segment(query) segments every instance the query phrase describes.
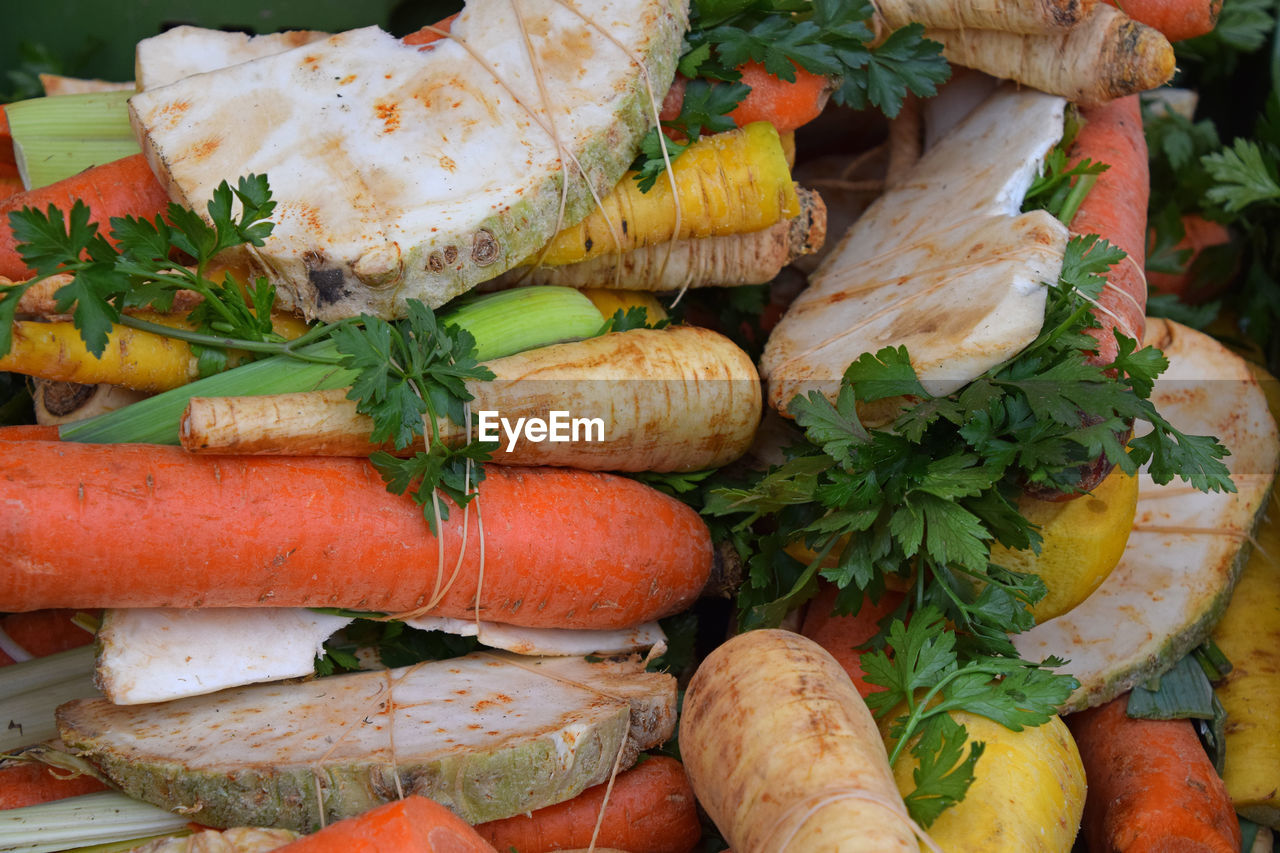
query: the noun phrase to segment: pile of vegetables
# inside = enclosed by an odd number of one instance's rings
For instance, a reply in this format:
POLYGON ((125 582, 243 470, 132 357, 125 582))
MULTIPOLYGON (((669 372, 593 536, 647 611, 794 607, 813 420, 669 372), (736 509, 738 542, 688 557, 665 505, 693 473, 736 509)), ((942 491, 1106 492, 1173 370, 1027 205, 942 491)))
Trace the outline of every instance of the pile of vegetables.
POLYGON ((1270 499, 1279 462, 1274 238, 1268 212, 1280 198, 1275 6, 1268 1, 851 3, 840 0, 621 0, 581 8, 555 0, 473 0, 392 35, 375 28, 253 36, 182 26, 140 41, 133 84, 48 77, 0 113, 0 723, 0 850, 232 850, 959 851, 1268 850, 1280 825, 1277 652, 1280 588, 1270 499), (1235 75, 1265 78, 1251 114, 1218 95, 1235 75))

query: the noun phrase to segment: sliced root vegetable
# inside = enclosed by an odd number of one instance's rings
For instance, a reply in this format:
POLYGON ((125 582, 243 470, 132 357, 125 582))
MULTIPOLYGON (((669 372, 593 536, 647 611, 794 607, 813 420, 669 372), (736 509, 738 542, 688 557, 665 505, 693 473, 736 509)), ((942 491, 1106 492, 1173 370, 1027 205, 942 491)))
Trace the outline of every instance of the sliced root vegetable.
POLYGON ((695 799, 683 766, 674 758, 660 756, 647 758, 609 783, 592 787, 573 799, 523 815, 477 825, 476 831, 500 851, 517 850, 521 853, 547 853, 578 848, 617 848, 633 853, 688 853, 698 844, 702 834, 695 799))
POLYGON ((1251 820, 1272 827, 1280 827, 1280 704, 1280 522, 1280 506, 1272 503, 1268 518, 1260 526, 1255 547, 1244 568, 1223 618, 1214 629, 1213 639, 1233 666, 1223 682, 1215 686, 1215 692, 1227 714, 1222 775, 1236 812, 1251 820))
POLYGON ((360 850, 381 853, 497 853, 467 823, 461 820, 447 808, 425 797, 411 796, 404 799, 382 805, 363 814, 342 820, 278 849, 295 853, 353 853, 360 850))
POLYGON ((30 381, 34 390, 32 394, 37 423, 44 425, 60 425, 114 411, 137 402, 149 396, 146 392, 136 391, 112 384, 86 384, 34 378, 30 381))
MULTIPOLYGON (((967 730, 970 741, 986 744, 974 770, 974 780, 961 802, 947 809, 928 828, 930 837, 947 853, 1071 853, 1085 807, 1086 777, 1077 747, 1065 723, 1056 715, 1044 724, 1015 732, 983 716, 956 711, 951 716, 967 730)), ((913 775, 919 764, 909 751, 903 751, 894 766, 895 779, 904 796, 917 788, 913 775)))
POLYGON ((138 91, 157 88, 192 76, 254 59, 272 55, 328 38, 330 33, 310 30, 291 30, 254 36, 245 33, 186 25, 181 25, 139 41, 135 51, 135 84, 138 91))
POLYGON ((951 62, 1084 104, 1099 104, 1120 97, 1157 88, 1170 80, 1176 68, 1173 47, 1159 31, 1132 20, 1112 6, 1099 3, 1081 23, 1061 33, 1029 35, 990 29, 927 30, 926 37, 943 43, 943 55, 951 62))
MULTIPOLYGON (((724 336, 695 326, 678 326, 660 330, 640 329, 537 349, 486 363, 497 379, 471 383, 472 438, 497 442, 493 461, 513 465, 567 465, 582 469, 622 471, 692 471, 722 466, 740 457, 750 445, 761 417, 761 396, 758 377, 750 357, 724 336), (555 440, 532 441, 521 434, 521 418, 551 422, 552 412, 560 417, 555 440)), ((422 449, 420 444, 402 451, 370 444, 371 423, 342 390, 271 396, 192 399, 182 420, 182 446, 200 453, 366 455, 377 449, 406 454, 422 449)), ((446 444, 462 444, 468 431, 442 418, 439 427, 446 444)))
POLYGON ((1209 337, 1174 323, 1149 317, 1145 342, 1162 350, 1171 362, 1167 373, 1157 381, 1151 401, 1177 428, 1189 434, 1215 435, 1233 454, 1226 459, 1237 493, 1204 493, 1177 482, 1159 487, 1142 473, 1134 525, 1123 556, 1108 578, 1088 599, 1067 613, 1012 638, 1023 659, 1041 660, 1053 654, 1069 661, 1062 669, 1082 682, 1064 706, 1068 712, 1100 704, 1169 669, 1183 655, 1206 638, 1223 611, 1248 550, 1250 538, 1274 478, 1280 454, 1280 441, 1261 389, 1245 362, 1209 337))
POLYGON ((761 362, 770 404, 782 412, 795 395, 817 389, 833 400, 846 367, 861 355, 888 346, 906 346, 925 387, 935 394, 949 392, 1017 353, 1037 336, 1043 323, 1046 295, 1042 282, 1057 280, 1067 239, 1066 227, 1042 211, 1018 214, 1025 194, 1045 155, 1061 138, 1064 102, 1055 97, 1005 86, 921 158, 903 184, 881 196, 855 224, 809 279, 809 287, 794 301, 770 337, 761 362))
POLYGON ((672 676, 645 672, 641 660, 531 659, 497 653, 478 654, 387 671, 350 674, 287 685, 258 685, 164 703, 118 707, 102 699, 69 703, 59 709, 59 731, 63 741, 133 797, 194 816, 205 826, 271 826, 307 832, 403 796, 421 794, 442 803, 471 823, 505 818, 566 800, 634 763, 639 752, 661 744, 674 729, 676 686, 672 676))
POLYGON ((917 22, 929 28, 960 30, 973 29, 1000 30, 1013 33, 1049 33, 1068 29, 1079 23, 1094 5, 1094 0, 963 0, 948 2, 933 0, 879 0, 876 9, 885 25, 893 30, 917 22))
POLYGON ((533 255, 562 227, 580 220, 621 178, 656 116, 656 103, 672 79, 688 14, 683 3, 659 1, 598 3, 580 9, 549 0, 511 4, 501 0, 472 0, 451 24, 451 35, 422 50, 372 26, 141 92, 130 101, 133 119, 147 156, 176 201, 200 202, 228 175, 268 174, 276 202, 275 228, 263 247, 245 250, 255 269, 277 282, 283 304, 310 318, 336 319, 361 313, 401 317, 410 297, 435 307, 533 255))
POLYGON ((527 259, 534 264, 558 265, 579 262, 667 241, 757 231, 800 214, 800 208, 778 131, 767 122, 756 122, 741 129, 705 136, 685 150, 672 165, 670 177, 661 174, 646 193, 629 173, 588 217, 556 234, 545 248, 527 259))
POLYGON ((697 798, 736 853, 770 853, 783 850, 825 850, 914 853, 919 847, 888 764, 887 754, 869 710, 840 665, 817 644, 797 634, 776 630, 755 630, 735 637, 708 654, 696 671, 685 694, 680 727, 681 752, 697 798))
POLYGON ((107 700, 117 704, 139 704, 213 692, 227 687, 314 675, 316 658, 323 655, 323 642, 353 619, 299 608, 207 608, 203 609, 131 608, 106 611, 99 631, 95 682, 107 700))
POLYGON ((766 228, 741 233, 676 240, 560 266, 516 267, 494 281, 503 284, 555 284, 576 287, 613 287, 659 291, 675 291, 693 287, 763 284, 773 280, 788 263, 821 250, 826 238, 826 205, 816 191, 796 187, 801 213, 766 228))
POLYGON ((491 466, 468 512, 452 507, 439 541, 429 533, 422 511, 409 497, 390 494, 367 459, 200 457, 172 447, 0 441, 0 500, 6 507, 0 550, 0 611, 63 607, 335 606, 397 613, 429 608, 433 614, 546 627, 627 627, 682 610, 695 600, 710 574, 714 554, 706 526, 692 509, 646 485, 621 476, 564 469, 491 466))
POLYGON ((1068 717, 1090 783, 1085 809, 1084 832, 1090 850, 1124 853, 1153 853, 1176 850, 1193 850, 1208 853, 1233 853, 1241 848, 1241 831, 1224 786, 1203 749, 1190 720, 1153 720, 1129 718, 1126 713, 1127 695, 1068 717))

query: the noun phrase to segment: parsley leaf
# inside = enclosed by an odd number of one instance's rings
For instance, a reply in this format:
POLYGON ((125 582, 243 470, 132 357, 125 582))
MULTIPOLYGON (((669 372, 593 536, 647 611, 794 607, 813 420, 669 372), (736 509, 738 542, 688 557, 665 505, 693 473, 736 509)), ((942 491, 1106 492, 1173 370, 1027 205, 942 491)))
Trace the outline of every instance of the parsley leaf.
POLYGON ((1207 170, 1217 183, 1206 192, 1208 200, 1220 205, 1229 213, 1235 213, 1255 203, 1265 201, 1274 203, 1280 200, 1280 189, 1275 160, 1265 158, 1262 150, 1256 141, 1237 139, 1232 147, 1203 157, 1203 162, 1207 170))

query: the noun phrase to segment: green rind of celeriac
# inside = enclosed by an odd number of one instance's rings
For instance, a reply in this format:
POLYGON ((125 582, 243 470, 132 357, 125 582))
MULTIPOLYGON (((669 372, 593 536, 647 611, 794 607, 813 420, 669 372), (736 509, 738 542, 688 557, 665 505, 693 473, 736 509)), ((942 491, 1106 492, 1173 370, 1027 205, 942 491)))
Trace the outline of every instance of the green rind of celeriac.
POLYGON ((1231 560, 1224 574, 1227 580, 1216 593, 1204 601, 1200 618, 1169 638, 1166 645, 1142 664, 1113 672, 1105 679, 1089 682, 1073 693, 1059 711, 1065 715, 1101 705, 1143 683, 1166 673, 1183 657, 1206 640, 1223 615, 1242 571, 1252 552, 1253 536, 1266 514, 1267 501, 1257 509, 1249 528, 1249 535, 1231 560))
POLYGON ((1162 414, 1184 433, 1216 436, 1232 453, 1225 461, 1237 490, 1233 493, 1201 493, 1178 481, 1159 486, 1143 473, 1133 529, 1120 562, 1094 593, 1077 607, 1011 638, 1022 657, 1034 661, 1054 656, 1067 662, 1058 670, 1076 677, 1081 683, 1060 709, 1064 714, 1095 707, 1164 672, 1208 636, 1222 616, 1251 550, 1252 537, 1262 518, 1280 461, 1280 436, 1260 387, 1244 361, 1208 336, 1172 322, 1149 317, 1145 342, 1162 350, 1169 359, 1169 371, 1157 381, 1151 400, 1162 414))
POLYGON ((497 744, 490 752, 471 752, 420 763, 410 761, 394 766, 378 761, 342 762, 312 767, 246 767, 230 772, 194 769, 178 761, 144 761, 98 749, 91 738, 70 743, 110 780, 131 797, 189 816, 203 825, 219 828, 238 826, 266 826, 310 833, 334 821, 354 816, 404 795, 419 794, 441 802, 471 824, 499 819, 566 800, 606 780, 628 731, 630 711, 622 705, 581 733, 570 764, 564 765, 550 736, 523 743, 497 744))

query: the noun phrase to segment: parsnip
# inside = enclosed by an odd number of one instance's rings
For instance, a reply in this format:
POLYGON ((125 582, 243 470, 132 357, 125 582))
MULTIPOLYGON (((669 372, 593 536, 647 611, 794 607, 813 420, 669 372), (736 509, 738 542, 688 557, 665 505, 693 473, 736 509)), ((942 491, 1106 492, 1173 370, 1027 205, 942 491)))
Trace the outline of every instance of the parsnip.
POLYGON ((1094 0, 879 0, 876 6, 881 21, 891 30, 917 22, 929 28, 1002 30, 1013 33, 1044 33, 1064 30, 1076 25, 1094 7, 1094 0))
POLYGON ((1110 5, 1098 4, 1084 21, 1065 32, 1043 35, 1026 35, 995 30, 969 29, 931 29, 926 36, 943 44, 945 57, 954 64, 972 68, 1084 104, 1094 104, 1161 86, 1171 78, 1176 67, 1172 46, 1158 31, 1134 21, 1110 5))
POLYGON ((690 681, 685 697, 680 726, 681 753, 697 798, 736 853, 821 853, 825 851, 887 853, 919 850, 872 716, 842 667, 819 645, 799 635, 779 630, 756 630, 735 637, 708 655, 690 681))
POLYGON ((121 408, 145 398, 148 394, 109 384, 86 384, 48 380, 36 378, 33 382, 33 398, 36 422, 43 425, 55 425, 83 419, 121 408))
POLYGON ((801 212, 777 130, 768 122, 755 122, 741 129, 704 137, 684 152, 671 166, 677 189, 673 198, 669 177, 661 174, 648 192, 641 192, 630 172, 588 217, 556 234, 542 251, 533 254, 527 261, 534 264, 561 265, 677 239, 756 231, 801 212))
POLYGON ((788 264, 798 258, 819 251, 826 240, 826 207, 818 192, 797 186, 800 214, 766 228, 750 232, 676 240, 559 266, 518 267, 500 276, 494 283, 510 286, 517 284, 542 284, 578 287, 606 287, 672 291, 693 287, 761 284, 772 280, 788 264))
MULTIPOLYGON (((722 465, 744 454, 754 436, 762 405, 758 378, 750 358, 723 335, 699 327, 683 326, 660 330, 640 329, 536 349, 486 363, 498 378, 486 383, 470 383, 472 411, 492 410, 513 422, 520 417, 547 418, 551 411, 564 411, 573 418, 602 418, 603 440, 515 442, 510 453, 506 434, 500 436, 501 446, 493 455, 496 462, 524 465, 565 465, 592 470, 637 471, 698 470, 722 465)), ((267 396, 193 399, 182 421, 181 436, 185 448, 199 452, 301 455, 366 455, 377 448, 369 443, 372 425, 340 391, 267 396)), ((444 420, 440 426, 445 443, 461 442, 466 434, 460 427, 444 420)))

